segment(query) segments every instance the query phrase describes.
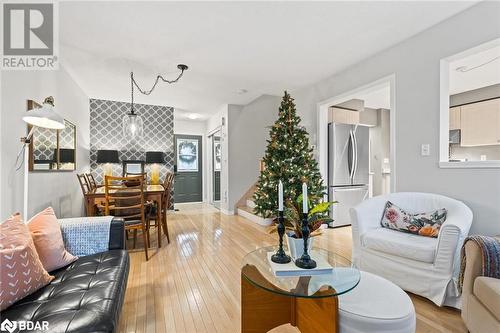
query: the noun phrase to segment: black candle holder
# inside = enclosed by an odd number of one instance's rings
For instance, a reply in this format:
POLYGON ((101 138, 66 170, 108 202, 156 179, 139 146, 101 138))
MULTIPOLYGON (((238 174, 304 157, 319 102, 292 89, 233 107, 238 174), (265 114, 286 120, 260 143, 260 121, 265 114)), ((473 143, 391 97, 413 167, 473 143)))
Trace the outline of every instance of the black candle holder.
POLYGON ((281 264, 289 263, 291 260, 290 256, 286 255, 286 254, 283 249, 283 237, 285 233, 285 229, 283 211, 279 211, 278 224, 277 229, 279 237, 279 246, 277 251, 273 256, 272 254, 271 260, 276 263, 281 264))
POLYGON ((316 268, 317 264, 316 263, 313 259, 311 259, 308 253, 308 241, 310 233, 309 227, 308 224, 308 214, 304 212, 303 217, 302 226, 301 230, 303 239, 304 241, 304 251, 301 257, 295 260, 295 265, 300 268, 307 269, 311 269, 316 268))

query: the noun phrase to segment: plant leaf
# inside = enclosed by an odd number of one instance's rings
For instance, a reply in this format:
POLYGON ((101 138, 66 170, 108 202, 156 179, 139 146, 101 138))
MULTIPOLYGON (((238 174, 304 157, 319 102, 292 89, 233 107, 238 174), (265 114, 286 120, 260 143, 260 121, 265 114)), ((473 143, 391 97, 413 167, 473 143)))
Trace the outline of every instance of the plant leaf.
POLYGON ((334 220, 329 217, 321 217, 312 222, 314 223, 313 224, 315 225, 319 223, 320 225, 323 224, 333 222, 334 220))
POLYGON ((310 237, 314 237, 322 234, 322 231, 320 230, 316 230, 312 232, 311 231, 310 237))
POLYGON ((303 196, 302 192, 297 198, 296 201, 296 203, 298 207, 302 206, 303 196))
POLYGON ((309 215, 326 212, 332 204, 331 202, 322 202, 313 207, 309 212, 309 215))

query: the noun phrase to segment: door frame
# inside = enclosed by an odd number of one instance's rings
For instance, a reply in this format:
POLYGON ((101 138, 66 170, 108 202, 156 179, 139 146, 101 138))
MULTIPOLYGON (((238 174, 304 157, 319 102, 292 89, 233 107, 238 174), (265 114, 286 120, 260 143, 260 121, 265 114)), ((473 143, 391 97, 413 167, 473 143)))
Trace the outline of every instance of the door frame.
MULTIPOLYGON (((208 203, 214 207, 220 210, 220 204, 219 207, 213 205, 214 199, 214 168, 213 144, 213 139, 214 135, 218 132, 222 135, 222 124, 212 130, 207 134, 207 147, 211 147, 206 149, 208 158, 207 163, 208 169, 207 178, 208 182, 207 183, 208 193, 207 195, 208 203)), ((221 178, 222 176, 222 169, 221 171, 221 178)), ((222 192, 221 195, 222 198, 222 192)))
MULTIPOLYGON (((188 134, 174 133, 174 145, 173 149, 174 153, 174 164, 178 170, 174 175, 174 180, 175 180, 175 176, 179 173, 177 163, 177 138, 180 137, 190 138, 194 139, 198 139, 199 144, 198 149, 198 172, 201 178, 201 200, 199 201, 185 202, 188 203, 202 203, 204 199, 204 173, 205 163, 203 162, 204 154, 203 150, 204 148, 204 136, 196 134, 188 134)), ((174 202, 180 204, 181 203, 175 201, 175 181, 174 182, 174 202)))
POLYGON ((357 94, 371 90, 375 90, 384 84, 389 84, 390 90, 390 157, 391 179, 390 187, 392 192, 396 192, 396 104, 396 98, 395 94, 396 82, 396 77, 394 73, 372 82, 322 101, 317 103, 317 134, 318 132, 317 148, 318 164, 322 178, 328 183, 328 110, 331 105, 340 104, 356 97, 357 94))

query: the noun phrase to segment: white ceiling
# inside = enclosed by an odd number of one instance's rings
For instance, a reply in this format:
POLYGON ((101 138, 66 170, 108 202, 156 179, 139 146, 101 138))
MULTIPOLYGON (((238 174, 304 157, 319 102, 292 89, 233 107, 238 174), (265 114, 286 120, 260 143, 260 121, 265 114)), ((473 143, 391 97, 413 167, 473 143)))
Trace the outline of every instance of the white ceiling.
POLYGON ((279 95, 285 90, 294 90, 316 82, 348 67, 422 31, 471 6, 472 2, 249 2, 60 2, 60 33, 62 62, 90 97, 129 101, 130 97, 130 71, 133 70, 136 78, 144 88, 149 86, 158 72, 175 78, 179 62, 191 66, 181 81, 174 85, 160 84, 151 96, 136 96, 136 102, 174 106, 177 113, 196 113, 206 117, 215 112, 223 103, 245 104, 264 93, 279 95), (247 89, 248 93, 238 94, 239 89, 247 89))
POLYGON ((450 76, 449 89, 451 95, 500 83, 500 59, 492 60, 496 58, 500 57, 500 45, 497 45, 490 48, 454 61, 450 63, 450 76), (457 69, 462 67, 464 67, 471 70, 465 72, 457 71, 457 69), (484 64, 483 66, 473 69, 471 68, 484 64))

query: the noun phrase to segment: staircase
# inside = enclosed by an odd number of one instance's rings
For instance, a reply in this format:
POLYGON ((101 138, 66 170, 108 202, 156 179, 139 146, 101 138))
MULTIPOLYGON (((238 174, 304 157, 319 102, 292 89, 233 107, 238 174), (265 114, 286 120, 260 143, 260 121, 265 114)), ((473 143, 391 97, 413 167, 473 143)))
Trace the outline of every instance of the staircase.
POLYGON ((272 224, 272 218, 263 218, 255 214, 253 210, 255 208, 255 204, 252 199, 255 190, 256 184, 253 184, 245 194, 239 200, 236 205, 236 210, 237 214, 261 226, 268 226, 272 224))
POLYGON ((259 225, 264 226, 268 226, 272 224, 272 218, 263 218, 255 214, 254 214, 253 210, 255 206, 255 204, 252 199, 247 199, 245 202, 246 206, 241 206, 237 208, 237 214, 244 217, 249 220, 259 225))

